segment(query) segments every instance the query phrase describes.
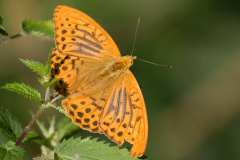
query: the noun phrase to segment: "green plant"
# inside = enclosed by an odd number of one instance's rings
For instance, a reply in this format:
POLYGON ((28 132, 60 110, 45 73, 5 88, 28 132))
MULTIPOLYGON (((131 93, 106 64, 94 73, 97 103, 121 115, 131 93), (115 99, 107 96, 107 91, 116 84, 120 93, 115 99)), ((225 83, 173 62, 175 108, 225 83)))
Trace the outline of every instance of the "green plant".
MULTIPOLYGON (((21 124, 16 119, 13 115, 6 110, 1 109, 0 114, 0 160, 13 160, 17 159, 19 160, 24 159, 24 155, 27 151, 21 147, 30 143, 37 143, 41 151, 38 157, 32 158, 35 160, 52 160, 56 159, 65 160, 112 160, 116 159, 121 160, 135 159, 130 157, 128 150, 123 148, 121 149, 115 145, 112 145, 97 138, 91 138, 89 135, 87 138, 72 136, 79 132, 81 136, 81 130, 67 119, 63 110, 59 107, 57 102, 63 97, 61 96, 57 96, 53 97, 52 92, 52 87, 56 82, 56 80, 51 80, 49 62, 43 63, 28 59, 19 59, 23 64, 32 71, 37 74, 37 78, 40 84, 45 90, 44 94, 42 94, 36 89, 26 84, 16 82, 8 83, 1 87, 1 88, 18 94, 38 105, 38 110, 33 114, 32 118, 26 127, 22 128, 21 124), (42 121, 38 120, 42 113, 50 108, 53 108, 63 114, 62 118, 56 122, 55 117, 50 120, 47 128, 42 121), (35 131, 33 128, 35 121, 40 131, 40 132, 35 131)), ((0 26, 1 42, 7 42, 8 40, 26 36, 30 34, 34 36, 44 36, 49 38, 53 38, 53 25, 51 21, 41 21, 25 20, 22 24, 22 31, 10 37, 3 25, 3 20, 0 16, 0 26)))

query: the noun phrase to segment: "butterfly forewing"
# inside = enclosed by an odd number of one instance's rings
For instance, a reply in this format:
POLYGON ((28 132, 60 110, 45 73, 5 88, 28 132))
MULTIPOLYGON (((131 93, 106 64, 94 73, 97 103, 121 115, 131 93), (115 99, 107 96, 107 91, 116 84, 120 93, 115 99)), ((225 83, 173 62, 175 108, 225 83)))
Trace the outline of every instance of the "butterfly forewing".
POLYGON ((74 80, 75 81, 77 73, 77 70, 75 69, 76 65, 75 64, 78 59, 78 57, 76 57, 68 55, 61 54, 57 49, 53 49, 51 59, 51 73, 52 77, 57 78, 61 84, 56 86, 58 91, 60 91, 60 93, 64 95, 66 94, 64 90, 63 91, 64 87, 62 86, 66 85, 68 88, 73 85, 74 80), (59 90, 63 90, 61 91, 59 90))
POLYGON ((94 79, 96 71, 97 72, 98 72, 102 65, 99 61, 99 60, 94 58, 84 57, 68 54, 63 54, 58 51, 58 49, 53 49, 52 53, 51 62, 51 73, 52 77, 56 78, 61 81, 59 85, 57 85, 57 90, 61 89, 65 86, 66 89, 67 87, 67 93, 70 94, 80 90, 84 93, 84 89, 90 85, 91 88, 93 84, 89 84, 88 80, 90 79, 88 78, 94 79))
POLYGON ((87 56, 99 56, 103 55, 116 56, 120 56, 119 50, 116 44, 103 28, 99 25, 91 18, 82 12, 78 10, 65 6, 58 6, 55 10, 54 17, 55 31, 55 35, 56 45, 58 50, 64 53, 69 53, 78 55, 79 54, 87 56))

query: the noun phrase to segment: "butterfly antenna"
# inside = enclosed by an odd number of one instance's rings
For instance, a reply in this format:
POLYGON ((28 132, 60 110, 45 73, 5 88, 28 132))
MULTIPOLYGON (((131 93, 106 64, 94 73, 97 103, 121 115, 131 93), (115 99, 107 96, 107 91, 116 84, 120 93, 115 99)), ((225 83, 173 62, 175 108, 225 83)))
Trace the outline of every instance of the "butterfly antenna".
POLYGON ((160 64, 147 60, 143 59, 139 57, 137 59, 140 61, 150 64, 157 66, 166 68, 171 69, 174 67, 171 65, 160 64))
POLYGON ((138 17, 135 31, 134 36, 132 47, 131 52, 130 51, 131 55, 133 55, 135 49, 137 37, 137 35, 141 21, 141 19, 142 18, 138 17))

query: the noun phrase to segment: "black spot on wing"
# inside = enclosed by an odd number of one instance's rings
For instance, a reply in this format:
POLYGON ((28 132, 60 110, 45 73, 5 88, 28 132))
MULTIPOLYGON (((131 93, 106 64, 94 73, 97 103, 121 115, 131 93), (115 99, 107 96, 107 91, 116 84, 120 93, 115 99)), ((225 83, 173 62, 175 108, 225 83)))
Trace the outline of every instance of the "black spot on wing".
POLYGON ((71 107, 75 110, 79 107, 75 104, 71 104, 71 107))

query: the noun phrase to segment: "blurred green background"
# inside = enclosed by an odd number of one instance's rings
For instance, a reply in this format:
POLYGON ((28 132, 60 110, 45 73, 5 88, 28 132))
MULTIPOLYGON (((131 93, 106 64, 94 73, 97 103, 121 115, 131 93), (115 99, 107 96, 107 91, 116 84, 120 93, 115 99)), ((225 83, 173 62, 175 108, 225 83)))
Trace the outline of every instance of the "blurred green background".
MULTIPOLYGON (((9 32, 13 34, 20 32, 22 20, 27 19, 47 20, 52 18, 53 11, 56 5, 63 4, 71 6, 86 12, 103 26, 110 34, 117 43, 123 54, 130 52, 132 46, 137 18, 141 17, 141 23, 137 38, 136 48, 134 55, 157 63, 173 65, 173 69, 160 68, 137 60, 132 68, 141 86, 146 101, 149 119, 149 142, 146 153, 149 159, 160 160, 240 160, 240 154, 240 44, 240 2, 236 0, 129 0, 114 1, 86 0, 0 0, 0 15, 4 17, 6 26, 9 32)), ((29 83, 35 87, 39 86, 32 73, 19 62, 17 58, 31 58, 42 61, 46 60, 50 49, 53 45, 53 41, 34 37, 26 36, 0 45, 0 86, 7 82, 18 81, 29 83)), ((15 94, 1 90, 0 95, 1 106, 8 108, 25 124, 29 121, 31 111, 37 107, 15 94)))

